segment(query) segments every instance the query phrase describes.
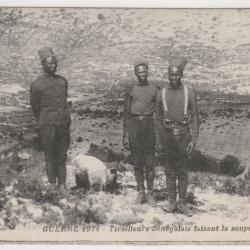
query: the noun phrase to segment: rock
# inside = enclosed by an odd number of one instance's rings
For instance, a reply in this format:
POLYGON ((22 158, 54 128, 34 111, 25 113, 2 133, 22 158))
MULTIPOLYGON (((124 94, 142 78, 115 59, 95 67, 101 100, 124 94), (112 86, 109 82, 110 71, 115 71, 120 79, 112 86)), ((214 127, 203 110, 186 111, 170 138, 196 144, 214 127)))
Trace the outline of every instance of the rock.
POLYGON ((56 206, 51 206, 49 209, 56 213, 60 214, 58 215, 63 215, 63 211, 60 207, 56 206))
POLYGON ((107 217, 105 211, 105 210, 102 206, 98 205, 93 205, 88 211, 88 216, 87 214, 86 221, 87 223, 92 222, 99 224, 103 224, 107 221, 107 217))
POLYGON ((127 183, 127 187, 130 188, 136 188, 137 186, 137 182, 135 181, 128 181, 127 183))
POLYGON ((62 207, 64 209, 69 209, 77 207, 76 206, 76 204, 68 201, 65 197, 64 199, 60 199, 59 202, 60 207, 62 207))
POLYGON ((7 217, 8 219, 8 216, 6 212, 6 210, 2 210, 0 213, 0 218, 4 219, 4 221, 7 217))
POLYGON ((16 228, 16 226, 19 222, 18 218, 16 216, 12 216, 14 217, 8 218, 7 224, 6 222, 6 226, 12 230, 16 228))
POLYGON ((164 170, 160 167, 156 167, 155 172, 154 186, 154 190, 165 190, 166 188, 166 176, 164 170))
POLYGON ((132 188, 136 188, 137 186, 137 182, 136 182, 134 174, 130 171, 126 171, 122 179, 121 187, 122 186, 132 188))
POLYGON ((6 188, 3 190, 7 193, 11 193, 12 192, 14 188, 13 189, 13 184, 9 186, 4 187, 6 188))
POLYGON ((83 200, 78 200, 80 201, 77 201, 76 205, 76 209, 84 213, 89 210, 90 205, 89 204, 87 201, 83 200))
POLYGON ((18 158, 19 158, 23 160, 27 160, 32 156, 26 152, 18 152, 18 158))
POLYGON ((24 208, 23 210, 23 205, 17 205, 19 206, 10 207, 11 213, 13 215, 15 215, 19 217, 23 212, 24 208))
POLYGON ((127 212, 118 213, 120 214, 115 214, 112 220, 110 221, 114 224, 123 225, 127 225, 139 223, 143 222, 143 219, 141 218, 131 211, 125 211, 127 212))
MULTIPOLYGON (((42 176, 41 179, 41 184, 45 187, 49 187, 50 185, 49 181, 48 180, 47 176, 42 176)), ((45 167, 45 166, 44 165, 44 167, 45 167)))
POLYGON ((7 206, 13 207, 17 207, 19 204, 17 198, 13 197, 7 202, 7 206))
POLYGON ((84 139, 80 136, 79 136, 76 141, 78 142, 82 142, 83 140, 84 139))
POLYGON ((63 211, 60 207, 56 206, 51 206, 51 204, 50 204, 43 206, 43 208, 45 211, 42 217, 36 221, 38 223, 50 225, 60 224, 61 223, 63 224, 65 222, 64 218, 63 211), (47 212, 46 210, 47 208, 47 212))
POLYGON ((23 204, 32 203, 32 199, 28 199, 20 197, 17 198, 17 199, 20 204, 23 204))
POLYGON ((40 208, 31 204, 27 205, 26 204, 25 208, 28 213, 35 219, 41 218, 43 214, 43 210, 40 208))
POLYGON ((0 218, 0 228, 4 227, 5 226, 5 222, 3 218, 0 218))
POLYGON ((56 206, 52 206, 48 209, 52 211, 61 218, 63 219, 63 211, 60 207, 56 206))
POLYGON ((154 181, 154 189, 157 190, 165 190, 166 188, 166 177, 164 173, 163 175, 159 176, 156 177, 154 181))
POLYGON ((243 173, 242 173, 236 177, 239 182, 246 180, 249 180, 250 178, 250 168, 248 165, 247 167, 243 167, 244 169, 243 173))

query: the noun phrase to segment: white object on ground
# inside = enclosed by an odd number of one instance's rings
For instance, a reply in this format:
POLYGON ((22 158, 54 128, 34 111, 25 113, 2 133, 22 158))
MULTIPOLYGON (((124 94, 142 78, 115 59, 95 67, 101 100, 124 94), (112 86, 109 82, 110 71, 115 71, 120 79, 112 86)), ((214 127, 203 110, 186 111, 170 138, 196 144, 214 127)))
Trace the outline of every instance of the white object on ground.
POLYGON ((23 160, 27 160, 32 156, 26 152, 18 152, 18 157, 23 160))
POLYGON ((75 177, 77 174, 81 175, 79 174, 85 173, 88 178, 90 184, 90 188, 96 185, 100 186, 100 190, 104 190, 108 182, 108 181, 112 179, 112 175, 103 162, 95 157, 82 154, 79 154, 72 159, 71 165, 67 165, 67 170, 69 174, 69 179, 67 180, 71 183, 68 183, 70 188, 71 187, 76 186, 75 177))

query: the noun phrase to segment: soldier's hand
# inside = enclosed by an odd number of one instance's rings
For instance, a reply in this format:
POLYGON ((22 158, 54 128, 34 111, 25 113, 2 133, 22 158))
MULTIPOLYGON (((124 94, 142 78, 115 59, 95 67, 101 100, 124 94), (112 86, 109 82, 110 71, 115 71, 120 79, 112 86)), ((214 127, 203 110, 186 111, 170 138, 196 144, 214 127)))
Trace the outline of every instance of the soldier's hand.
POLYGON ((131 149, 129 147, 129 142, 127 133, 123 135, 123 145, 126 150, 127 150, 131 149))
POLYGON ((195 147, 195 143, 191 141, 188 145, 186 151, 188 155, 191 155, 195 147))

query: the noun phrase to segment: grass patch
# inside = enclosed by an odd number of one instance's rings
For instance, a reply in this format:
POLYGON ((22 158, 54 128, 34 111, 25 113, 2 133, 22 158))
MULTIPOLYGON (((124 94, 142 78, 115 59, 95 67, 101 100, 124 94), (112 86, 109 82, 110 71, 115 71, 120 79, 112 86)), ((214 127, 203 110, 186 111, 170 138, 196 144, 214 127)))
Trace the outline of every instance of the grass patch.
POLYGON ((189 183, 198 186, 202 189, 207 189, 205 188, 211 187, 215 190, 219 192, 226 193, 233 195, 248 196, 250 195, 250 181, 247 179, 240 179, 237 177, 228 176, 224 175, 220 175, 211 173, 199 172, 190 172, 189 177, 189 183))
POLYGON ((201 153, 200 151, 196 150, 195 150, 191 157, 188 161, 188 168, 192 171, 210 172, 213 173, 226 175, 231 176, 235 176, 239 175, 244 171, 245 167, 241 165, 241 164, 240 160, 236 157, 232 155, 226 155, 223 159, 219 160, 201 153))

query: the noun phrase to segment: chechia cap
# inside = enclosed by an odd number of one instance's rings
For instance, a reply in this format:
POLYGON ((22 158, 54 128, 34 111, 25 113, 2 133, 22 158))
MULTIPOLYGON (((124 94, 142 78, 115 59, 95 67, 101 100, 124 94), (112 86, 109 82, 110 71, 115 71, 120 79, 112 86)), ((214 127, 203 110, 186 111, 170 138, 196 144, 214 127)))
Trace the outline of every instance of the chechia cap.
POLYGON ((146 66, 148 69, 148 62, 143 60, 139 61, 134 62, 134 68, 137 68, 139 66, 146 66))
POLYGON ((173 57, 172 59, 171 57, 169 64, 169 68, 171 67, 175 67, 179 68, 183 73, 186 63, 187 65, 187 60, 185 58, 177 57, 173 57))
POLYGON ((39 49, 38 53, 41 60, 42 61, 48 58, 49 57, 56 57, 52 49, 53 48, 48 47, 44 47, 40 49, 39 49))

